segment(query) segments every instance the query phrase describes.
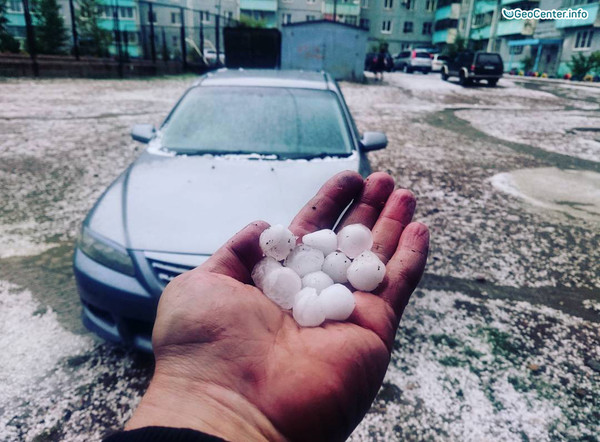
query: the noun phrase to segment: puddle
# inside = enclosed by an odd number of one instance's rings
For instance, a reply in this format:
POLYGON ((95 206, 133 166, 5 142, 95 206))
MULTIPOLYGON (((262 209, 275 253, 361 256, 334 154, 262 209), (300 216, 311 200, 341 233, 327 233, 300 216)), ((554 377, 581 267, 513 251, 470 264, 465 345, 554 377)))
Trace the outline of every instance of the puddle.
POLYGON ((538 207, 549 210, 561 212, 572 217, 581 218, 591 221, 600 222, 600 173, 590 171, 572 170, 565 170, 552 167, 546 168, 524 169, 496 175, 491 178, 492 185, 499 190, 522 199, 538 207))

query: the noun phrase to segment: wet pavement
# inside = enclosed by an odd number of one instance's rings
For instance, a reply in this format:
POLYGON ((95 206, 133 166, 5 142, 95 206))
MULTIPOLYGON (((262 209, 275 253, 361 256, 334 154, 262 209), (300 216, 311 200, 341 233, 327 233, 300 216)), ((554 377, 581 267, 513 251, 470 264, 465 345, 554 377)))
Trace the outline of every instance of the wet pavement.
MULTIPOLYGON (((426 274, 406 313, 386 381, 375 404, 351 439, 356 440, 598 440, 600 429, 600 255, 600 90, 583 86, 527 83, 503 79, 495 89, 484 86, 464 88, 431 75, 387 74, 383 83, 342 84, 342 89, 360 130, 384 130, 391 142, 386 150, 369 154, 374 170, 389 171, 400 185, 411 189, 418 198, 417 218, 431 226, 432 247, 426 274)), ((81 327, 79 303, 70 266, 74 239, 83 217, 108 184, 139 154, 141 146, 128 137, 132 123, 159 123, 193 78, 189 77, 146 80, 0 80, 0 285, 0 440, 97 440, 126 421, 152 375, 152 359, 99 341, 81 327)))

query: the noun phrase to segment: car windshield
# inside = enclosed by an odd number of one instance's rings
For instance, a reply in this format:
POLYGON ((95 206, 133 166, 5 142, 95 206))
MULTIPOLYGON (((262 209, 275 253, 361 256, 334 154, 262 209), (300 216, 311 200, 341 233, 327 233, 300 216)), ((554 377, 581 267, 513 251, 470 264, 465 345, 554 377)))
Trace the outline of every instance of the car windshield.
POLYGON ((478 54, 477 59, 478 63, 485 64, 501 64, 501 60, 498 54, 478 54))
POLYGON ((415 58, 430 58, 430 57, 429 53, 423 52, 416 52, 415 56, 417 57, 415 58))
POLYGON ((306 158, 349 155, 352 151, 348 126, 336 95, 330 91, 289 88, 259 87, 234 87, 217 86, 194 88, 187 93, 162 128, 162 147, 183 154, 247 154, 276 155, 280 158, 306 158))

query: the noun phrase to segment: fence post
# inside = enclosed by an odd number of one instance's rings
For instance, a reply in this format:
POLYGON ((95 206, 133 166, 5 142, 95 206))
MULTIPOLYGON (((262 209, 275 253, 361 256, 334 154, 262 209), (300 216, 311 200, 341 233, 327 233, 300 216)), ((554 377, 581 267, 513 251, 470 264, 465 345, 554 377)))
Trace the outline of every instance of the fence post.
POLYGON ((216 58, 216 62, 218 66, 220 63, 220 15, 215 15, 215 42, 216 58))
POLYGON ((183 70, 186 71, 187 69, 187 56, 185 36, 186 35, 185 30, 184 8, 182 7, 180 8, 181 24, 180 32, 181 44, 182 62, 183 70))
POLYGON ((73 44, 73 53, 77 61, 80 59, 79 52, 79 47, 77 30, 76 23, 75 13, 74 9, 73 0, 69 0, 70 15, 72 32, 73 44))
POLYGON ((36 57, 36 47, 34 31, 29 7, 29 0, 22 0, 26 25, 27 49, 31 57, 33 74, 35 77, 39 77, 39 68, 36 57))
POLYGON ((153 7, 152 3, 148 3, 149 7, 149 13, 148 11, 150 26, 150 37, 151 53, 152 61, 155 65, 156 63, 156 51, 155 44, 154 21, 154 16, 153 7))
POLYGON ((204 41, 203 22, 203 16, 204 12, 200 10, 199 15, 200 13, 200 21, 199 40, 199 48, 202 54, 202 57, 204 57, 204 41))
POLYGON ((113 12, 113 22, 115 38, 115 43, 117 52, 118 62, 118 73, 120 78, 123 78, 123 54, 121 42, 121 38, 119 20, 119 5, 118 0, 115 0, 113 12))

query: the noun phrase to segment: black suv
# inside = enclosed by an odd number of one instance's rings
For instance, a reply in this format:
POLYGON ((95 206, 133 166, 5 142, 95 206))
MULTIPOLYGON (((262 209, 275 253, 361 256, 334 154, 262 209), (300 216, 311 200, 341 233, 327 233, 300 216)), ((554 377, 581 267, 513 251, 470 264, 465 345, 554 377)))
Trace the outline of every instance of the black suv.
POLYGON ((465 86, 470 84, 474 81, 486 80, 490 86, 495 86, 503 73, 503 61, 499 54, 486 52, 474 52, 466 51, 458 54, 455 58, 450 60, 442 67, 441 74, 442 80, 446 81, 449 77, 454 76, 458 77, 461 85, 465 86))

